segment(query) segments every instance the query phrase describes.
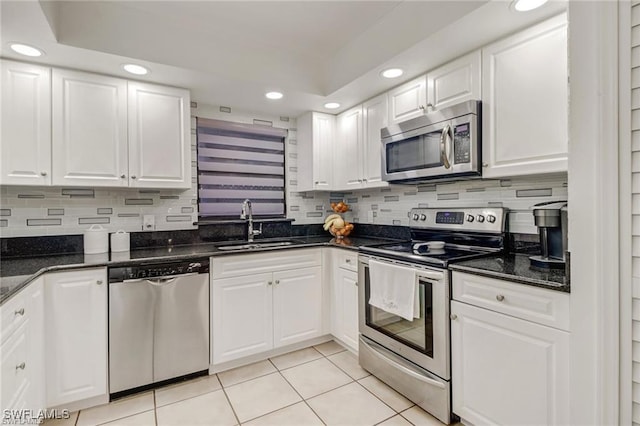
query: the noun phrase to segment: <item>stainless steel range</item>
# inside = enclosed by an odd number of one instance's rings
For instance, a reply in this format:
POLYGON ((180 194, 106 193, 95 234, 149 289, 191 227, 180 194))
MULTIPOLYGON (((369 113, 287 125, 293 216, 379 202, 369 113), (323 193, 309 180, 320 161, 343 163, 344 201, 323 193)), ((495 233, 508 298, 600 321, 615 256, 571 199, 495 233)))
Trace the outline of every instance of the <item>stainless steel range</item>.
POLYGON ((483 256, 504 250, 506 211, 501 208, 458 208, 454 209, 411 209, 411 241, 359 248, 359 358, 361 366, 443 422, 451 423, 450 323, 449 318, 450 294, 450 274, 446 266, 452 262, 483 256))

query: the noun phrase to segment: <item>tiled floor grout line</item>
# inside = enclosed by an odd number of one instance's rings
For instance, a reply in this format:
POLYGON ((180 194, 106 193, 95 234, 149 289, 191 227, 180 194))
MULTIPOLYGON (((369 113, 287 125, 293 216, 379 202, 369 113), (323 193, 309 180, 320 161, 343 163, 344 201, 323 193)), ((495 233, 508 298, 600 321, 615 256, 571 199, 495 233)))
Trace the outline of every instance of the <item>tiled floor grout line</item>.
POLYGON ((299 395, 302 400, 320 420, 325 426, 326 424, 323 418, 308 404, 308 403, 306 398, 303 397, 293 385, 293 384, 289 382, 285 376, 280 372, 280 374, 288 385, 299 395))
POLYGON ((221 387, 222 392, 223 392, 228 403, 232 411, 236 421, 237 421, 237 425, 241 425, 241 423, 238 416, 224 387, 221 387))
POLYGON ((157 410, 158 406, 157 405, 156 390, 154 389, 153 393, 154 407, 153 412, 154 410, 154 416, 155 426, 158 426, 157 410))

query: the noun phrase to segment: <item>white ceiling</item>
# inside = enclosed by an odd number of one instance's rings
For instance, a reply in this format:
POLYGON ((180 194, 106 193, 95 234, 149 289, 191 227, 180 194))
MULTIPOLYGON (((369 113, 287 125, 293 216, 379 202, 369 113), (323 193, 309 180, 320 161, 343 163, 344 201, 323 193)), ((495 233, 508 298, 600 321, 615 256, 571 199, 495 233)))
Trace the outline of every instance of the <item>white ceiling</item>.
POLYGON ((563 10, 566 6, 563 1, 552 2, 539 10, 524 14, 511 11, 507 1, 277 1, 0 1, 1 56, 25 60, 7 48, 9 42, 17 41, 32 44, 45 50, 46 55, 31 61, 132 78, 119 67, 131 61, 150 67, 151 74, 139 79, 189 88, 195 101, 277 116, 296 116, 307 110, 322 110, 325 102, 335 100, 347 108, 399 83, 381 78, 378 73, 388 66, 400 66, 406 70, 405 80, 501 36, 563 10), (263 94, 272 90, 282 91, 286 97, 277 101, 268 101, 263 94))

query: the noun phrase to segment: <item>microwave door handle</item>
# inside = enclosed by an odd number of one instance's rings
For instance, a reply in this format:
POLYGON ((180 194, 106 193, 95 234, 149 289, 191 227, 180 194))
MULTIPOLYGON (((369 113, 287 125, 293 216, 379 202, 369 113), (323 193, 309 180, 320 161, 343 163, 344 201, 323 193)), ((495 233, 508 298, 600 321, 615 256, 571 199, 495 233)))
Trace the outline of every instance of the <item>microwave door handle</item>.
POLYGON ((452 131, 451 127, 448 123, 442 131, 440 139, 440 151, 441 157, 443 164, 446 169, 450 169, 451 165, 449 161, 450 145, 452 137, 451 136, 452 131))

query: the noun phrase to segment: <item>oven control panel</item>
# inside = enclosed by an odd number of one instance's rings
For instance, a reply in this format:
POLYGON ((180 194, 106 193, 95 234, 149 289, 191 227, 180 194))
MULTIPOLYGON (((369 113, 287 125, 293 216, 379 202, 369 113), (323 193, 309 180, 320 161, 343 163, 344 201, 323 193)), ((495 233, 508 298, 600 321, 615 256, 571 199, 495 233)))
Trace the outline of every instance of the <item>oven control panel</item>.
POLYGON ((415 208, 410 211, 409 216, 409 225, 414 228, 425 228, 491 232, 504 232, 506 221, 506 209, 502 208, 486 207, 488 208, 415 208))

